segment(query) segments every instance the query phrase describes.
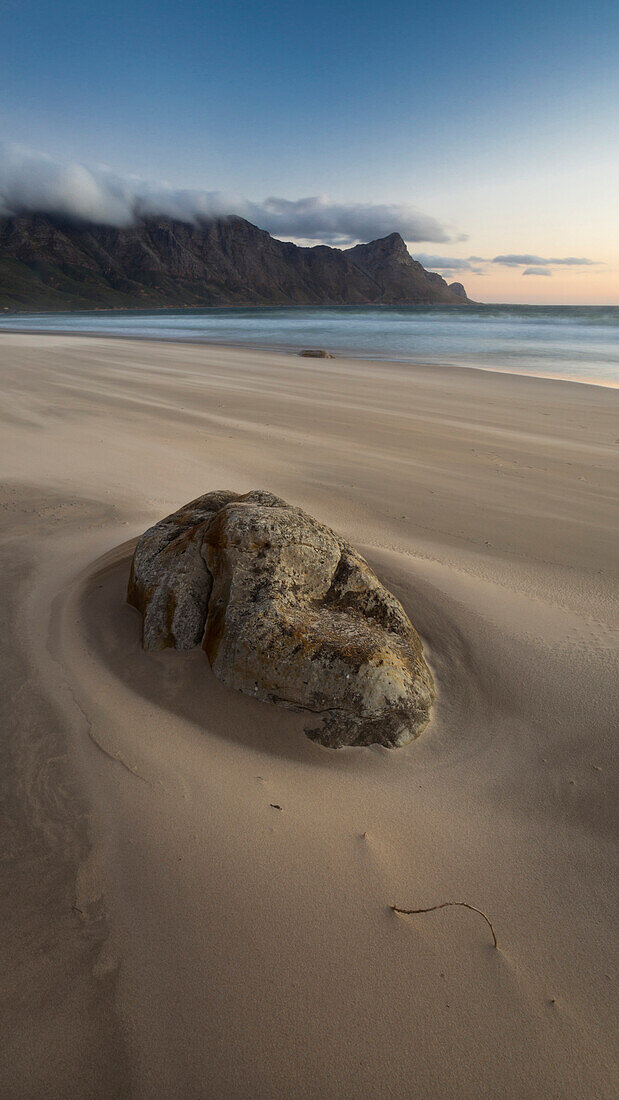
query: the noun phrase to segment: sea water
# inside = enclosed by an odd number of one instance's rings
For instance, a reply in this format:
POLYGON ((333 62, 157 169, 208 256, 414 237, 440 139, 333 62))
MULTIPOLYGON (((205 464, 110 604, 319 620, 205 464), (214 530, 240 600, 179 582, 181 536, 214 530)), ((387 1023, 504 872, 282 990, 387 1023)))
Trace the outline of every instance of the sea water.
POLYGON ((609 385, 619 385, 619 307, 525 306, 499 305, 458 307, 388 306, 311 306, 92 311, 0 314, 0 331, 83 333, 283 349, 323 348, 335 354, 365 358, 469 367, 581 380, 609 385))

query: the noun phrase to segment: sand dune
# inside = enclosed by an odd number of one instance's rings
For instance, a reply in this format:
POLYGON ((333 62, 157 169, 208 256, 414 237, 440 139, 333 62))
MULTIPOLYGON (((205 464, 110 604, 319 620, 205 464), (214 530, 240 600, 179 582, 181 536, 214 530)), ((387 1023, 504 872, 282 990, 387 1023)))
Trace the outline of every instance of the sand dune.
POLYGON ((3 786, 8 826, 2 873, 2 1033, 6 1037, 0 1093, 7 1096, 264 1097, 610 1097, 616 1094, 613 928, 615 627, 617 392, 599 387, 473 371, 338 360, 324 362, 259 352, 88 338, 4 335, 0 340, 3 579, 12 624, 1 640, 6 705, 3 786), (324 750, 304 737, 304 717, 232 692, 214 678, 201 651, 146 653, 139 647, 140 616, 123 601, 134 538, 149 524, 204 490, 266 487, 308 510, 352 541, 401 601, 422 638, 439 689, 431 723, 419 740, 402 749, 324 750), (491 916, 500 950, 481 916, 460 907, 404 918, 389 908, 430 906, 464 899, 491 916))

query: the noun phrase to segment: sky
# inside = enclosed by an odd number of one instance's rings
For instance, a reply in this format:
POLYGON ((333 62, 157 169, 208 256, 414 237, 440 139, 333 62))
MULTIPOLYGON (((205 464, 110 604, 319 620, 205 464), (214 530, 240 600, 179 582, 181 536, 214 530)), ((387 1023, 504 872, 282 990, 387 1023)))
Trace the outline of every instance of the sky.
POLYGON ((473 299, 490 302, 619 304, 619 2, 501 0, 367 3, 221 0, 104 0, 0 0, 0 209, 39 205, 123 223, 138 210, 182 214, 239 213, 284 239, 343 246, 398 230, 421 263, 464 285, 473 299))

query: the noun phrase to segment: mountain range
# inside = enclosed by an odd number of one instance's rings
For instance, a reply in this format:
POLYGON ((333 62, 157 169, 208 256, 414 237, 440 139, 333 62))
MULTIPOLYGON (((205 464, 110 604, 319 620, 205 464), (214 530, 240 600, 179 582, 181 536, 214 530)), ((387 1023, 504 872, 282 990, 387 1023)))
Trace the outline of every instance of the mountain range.
POLYGON ((123 228, 73 221, 45 214, 0 216, 0 308, 7 310, 60 310, 114 308, 146 308, 239 305, 422 304, 466 305, 468 299, 461 283, 447 284, 440 275, 427 271, 409 255, 404 241, 398 233, 344 250, 326 246, 302 247, 280 240, 236 215, 190 223, 166 217, 149 217, 123 228))

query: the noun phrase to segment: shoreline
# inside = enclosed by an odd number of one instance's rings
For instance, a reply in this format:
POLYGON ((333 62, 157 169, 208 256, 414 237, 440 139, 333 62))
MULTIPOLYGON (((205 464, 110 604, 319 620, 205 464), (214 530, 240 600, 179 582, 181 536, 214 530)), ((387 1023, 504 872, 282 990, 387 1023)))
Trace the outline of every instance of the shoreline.
MULTIPOLYGON (((222 343, 195 337, 174 337, 146 335, 126 335, 119 333, 89 332, 77 332, 73 330, 39 330, 35 331, 19 328, 5 328, 0 326, 0 340, 3 335, 49 338, 81 338, 171 345, 204 347, 219 351, 245 352, 259 354, 269 353, 304 358, 300 353, 298 345, 282 345, 237 343, 231 342, 222 343)), ((330 362, 349 361, 389 366, 401 366, 449 371, 453 370, 495 375, 505 375, 509 377, 568 383, 612 390, 619 389, 619 380, 566 377, 560 375, 510 370, 499 367, 489 367, 478 364, 473 365, 444 362, 428 362, 403 358, 388 358, 354 352, 333 352, 330 362)))

